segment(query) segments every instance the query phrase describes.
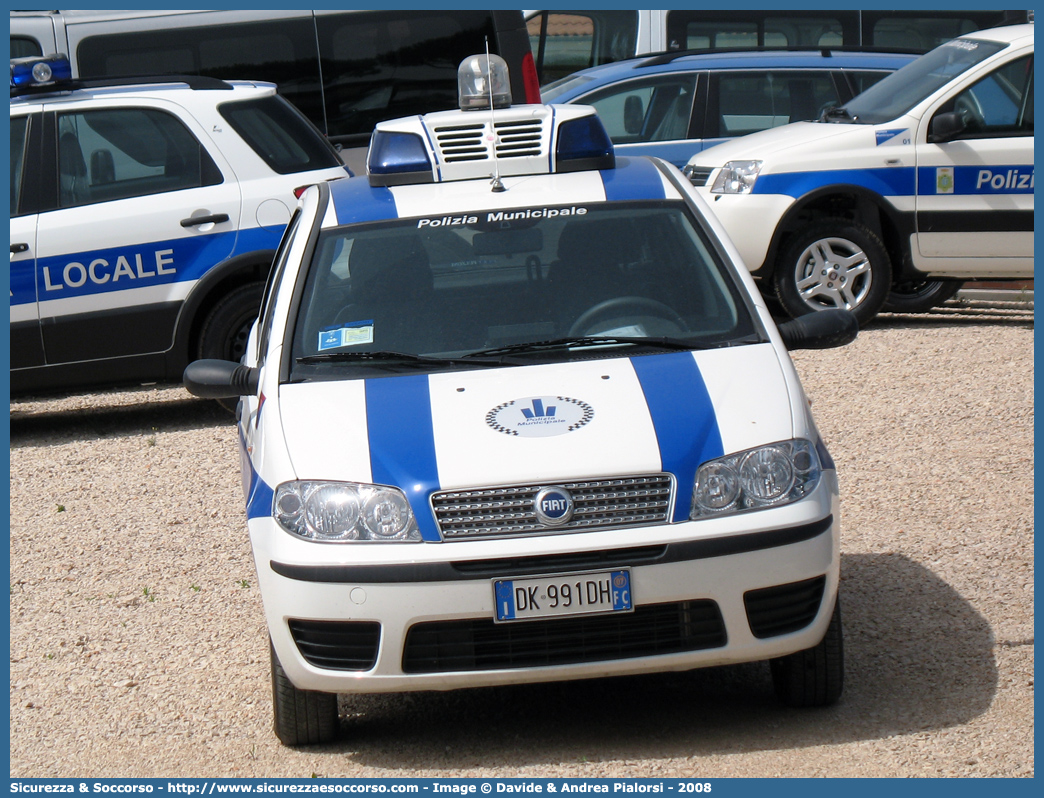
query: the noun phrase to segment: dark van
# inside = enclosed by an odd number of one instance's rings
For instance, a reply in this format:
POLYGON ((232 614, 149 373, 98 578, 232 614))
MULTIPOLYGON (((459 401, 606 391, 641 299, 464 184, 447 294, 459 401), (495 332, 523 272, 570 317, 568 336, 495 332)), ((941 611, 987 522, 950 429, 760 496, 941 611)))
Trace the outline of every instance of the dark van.
POLYGON ((453 107, 457 100, 456 70, 463 58, 488 48, 508 61, 514 102, 539 102, 539 89, 522 11, 475 10, 301 11, 67 11, 11 11, 11 58, 63 51, 70 56, 74 77, 110 77, 166 74, 199 75, 225 79, 251 79, 277 83, 280 94, 297 106, 337 146, 353 171, 360 172, 371 131, 378 121, 453 107))

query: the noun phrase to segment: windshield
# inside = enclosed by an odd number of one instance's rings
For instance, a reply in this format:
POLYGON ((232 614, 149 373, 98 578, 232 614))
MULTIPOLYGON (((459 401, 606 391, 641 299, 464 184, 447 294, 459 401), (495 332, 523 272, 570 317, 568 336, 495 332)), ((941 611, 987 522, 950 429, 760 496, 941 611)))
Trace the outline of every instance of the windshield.
POLYGON ((554 103, 557 97, 587 83, 591 82, 591 78, 587 76, 572 75, 559 79, 541 87, 541 94, 542 102, 547 103, 554 103))
POLYGON ((436 368, 440 359, 488 365, 600 357, 615 349, 637 354, 663 348, 697 349, 763 340, 740 293, 682 204, 657 201, 482 212, 343 227, 325 231, 318 240, 294 329, 292 379, 320 378, 355 368, 436 368))
MULTIPOLYGON (((880 124, 889 122, 901 116, 959 75, 1007 46, 1001 43, 969 39, 957 39, 940 46, 878 82, 844 106, 851 121, 866 124, 880 124)), ((831 121, 850 121, 836 115, 831 121)))

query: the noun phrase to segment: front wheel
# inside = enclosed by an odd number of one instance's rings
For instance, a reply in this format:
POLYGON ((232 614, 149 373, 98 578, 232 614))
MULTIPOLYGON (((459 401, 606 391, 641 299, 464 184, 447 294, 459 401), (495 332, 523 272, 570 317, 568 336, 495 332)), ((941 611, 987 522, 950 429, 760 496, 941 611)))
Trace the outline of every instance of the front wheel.
POLYGON ((925 312, 954 297, 964 284, 960 281, 922 280, 924 281, 905 281, 894 284, 883 307, 886 312, 909 313, 925 312))
POLYGON ((818 707, 833 704, 840 698, 843 689, 844 675, 843 637, 841 621, 840 600, 837 595, 830 622, 823 640, 814 647, 772 660, 770 665, 776 696, 783 704, 794 707, 818 707))
POLYGON ((336 694, 302 690, 295 687, 287 677, 270 642, 271 673, 273 697, 274 729, 277 737, 284 745, 291 746, 321 744, 331 742, 336 739, 339 726, 336 694))
POLYGON ((245 353, 250 330, 257 316, 264 288, 261 283, 249 283, 238 287, 219 300, 207 315, 200 329, 196 356, 201 359, 218 359, 239 362, 245 353))
POLYGON ((872 319, 882 308, 889 294, 892 269, 889 256, 881 240, 864 225, 842 219, 828 219, 807 225, 792 236, 783 251, 774 271, 774 279, 777 295, 785 310, 793 317, 824 309, 843 308, 853 312, 861 326, 872 319))

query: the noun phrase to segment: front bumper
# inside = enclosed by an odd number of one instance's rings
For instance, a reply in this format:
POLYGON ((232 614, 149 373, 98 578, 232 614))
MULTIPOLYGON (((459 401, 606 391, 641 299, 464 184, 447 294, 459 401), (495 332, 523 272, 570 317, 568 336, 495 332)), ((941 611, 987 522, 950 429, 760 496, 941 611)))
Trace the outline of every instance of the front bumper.
POLYGON ((268 518, 252 519, 249 525, 269 630, 275 651, 289 679, 300 689, 342 693, 436 690, 677 670, 769 659, 815 646, 826 632, 838 586, 839 538, 836 480, 830 471, 813 495, 795 505, 720 519, 635 529, 458 543, 353 545, 319 544, 294 539, 268 518), (495 624, 493 580, 613 569, 630 567, 634 612, 495 624))

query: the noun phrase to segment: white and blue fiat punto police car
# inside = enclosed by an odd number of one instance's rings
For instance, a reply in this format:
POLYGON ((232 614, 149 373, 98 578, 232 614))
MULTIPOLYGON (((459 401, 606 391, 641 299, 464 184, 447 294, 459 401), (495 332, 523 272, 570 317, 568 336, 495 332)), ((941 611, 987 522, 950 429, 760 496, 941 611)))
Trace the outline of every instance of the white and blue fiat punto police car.
POLYGON ((687 669, 771 659, 778 696, 789 705, 823 705, 838 699, 843 685, 837 478, 786 349, 842 345, 856 336, 855 317, 843 309, 775 325, 730 242, 678 169, 656 159, 617 159, 593 108, 511 104, 497 56, 479 56, 461 65, 461 109, 381 123, 373 133, 366 176, 308 188, 280 246, 244 362, 201 360, 187 367, 184 384, 199 397, 241 397, 239 425, 248 525, 271 638, 276 733, 287 745, 328 741, 338 730, 336 694, 444 689, 687 669))

